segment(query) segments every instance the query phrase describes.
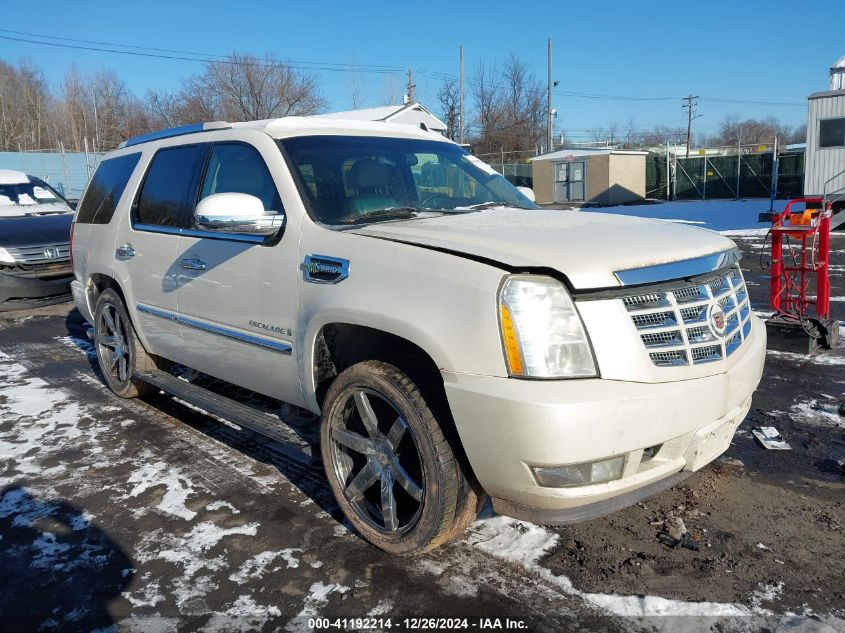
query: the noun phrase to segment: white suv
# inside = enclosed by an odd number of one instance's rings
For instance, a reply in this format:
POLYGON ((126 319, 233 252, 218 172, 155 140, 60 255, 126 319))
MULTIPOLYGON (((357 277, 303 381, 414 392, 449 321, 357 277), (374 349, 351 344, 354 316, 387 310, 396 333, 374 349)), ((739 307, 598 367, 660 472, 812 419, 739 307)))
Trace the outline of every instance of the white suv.
POLYGON ((297 442, 282 422, 175 376, 176 364, 320 414, 320 450, 328 482, 346 516, 368 540, 389 552, 409 553, 431 548, 462 533, 488 494, 497 512, 543 524, 569 523, 610 512, 671 486, 723 453, 748 410, 763 369, 766 330, 752 313, 734 242, 713 232, 677 224, 616 216, 538 209, 528 196, 453 142, 413 126, 308 118, 288 118, 244 123, 207 122, 132 139, 104 158, 81 200, 73 231, 74 298, 90 323, 102 371, 113 392, 125 398, 160 388, 251 429, 297 442))

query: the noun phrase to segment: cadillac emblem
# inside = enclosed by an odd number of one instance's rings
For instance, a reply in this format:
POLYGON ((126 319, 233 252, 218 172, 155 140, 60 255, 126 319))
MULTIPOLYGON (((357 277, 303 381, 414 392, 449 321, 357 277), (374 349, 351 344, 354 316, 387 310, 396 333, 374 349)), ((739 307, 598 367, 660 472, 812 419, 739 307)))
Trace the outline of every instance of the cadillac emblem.
POLYGON ((716 337, 722 337, 725 333, 727 322, 726 315, 722 308, 718 304, 714 302, 709 309, 708 320, 710 328, 713 333, 716 337))

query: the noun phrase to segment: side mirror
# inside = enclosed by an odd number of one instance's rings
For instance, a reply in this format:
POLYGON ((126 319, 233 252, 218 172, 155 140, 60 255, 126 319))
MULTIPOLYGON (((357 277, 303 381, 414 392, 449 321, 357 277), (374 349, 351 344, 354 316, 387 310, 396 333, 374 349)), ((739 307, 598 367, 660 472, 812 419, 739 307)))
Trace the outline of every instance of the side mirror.
POLYGON ((535 195, 532 189, 528 187, 522 186, 517 186, 516 189, 526 197, 533 202, 535 202, 535 195))
POLYGON ((256 197, 250 194, 230 192, 214 194, 202 199, 197 206, 195 212, 195 223, 198 229, 209 231, 250 235, 267 236, 277 233, 285 225, 285 217, 283 213, 266 212, 263 207, 263 203, 256 197))

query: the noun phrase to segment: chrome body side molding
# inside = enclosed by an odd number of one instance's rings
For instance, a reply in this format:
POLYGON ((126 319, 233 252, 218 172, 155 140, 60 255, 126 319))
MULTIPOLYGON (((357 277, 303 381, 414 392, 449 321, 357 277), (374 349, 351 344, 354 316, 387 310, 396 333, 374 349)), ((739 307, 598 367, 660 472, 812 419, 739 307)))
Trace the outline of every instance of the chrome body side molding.
POLYGON ((265 338, 249 334, 226 327, 201 321, 172 312, 137 302, 136 309, 140 312, 179 323, 179 324, 233 339, 243 343, 253 345, 288 355, 292 355, 292 347, 290 343, 265 338))
POLYGON ((131 227, 137 231, 202 238, 262 244, 266 241, 266 237, 261 235, 253 235, 230 233, 222 233, 218 231, 207 231, 195 229, 188 229, 170 226, 135 223, 131 227))

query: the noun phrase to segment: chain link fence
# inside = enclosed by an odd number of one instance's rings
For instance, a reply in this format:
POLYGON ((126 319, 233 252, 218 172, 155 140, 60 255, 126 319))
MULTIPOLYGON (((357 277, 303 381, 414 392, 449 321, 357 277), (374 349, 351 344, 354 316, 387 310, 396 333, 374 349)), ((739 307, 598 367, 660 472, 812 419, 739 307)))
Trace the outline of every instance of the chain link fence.
MULTIPOLYGON (((682 157, 675 154, 664 154, 650 153, 646 159, 646 198, 690 200, 769 197, 772 180, 773 156, 770 148, 767 153, 747 153, 724 155, 701 150, 703 154, 682 157)), ((786 152, 779 153, 778 176, 776 188, 778 198, 800 197, 803 193, 804 167, 804 152, 786 152)))

